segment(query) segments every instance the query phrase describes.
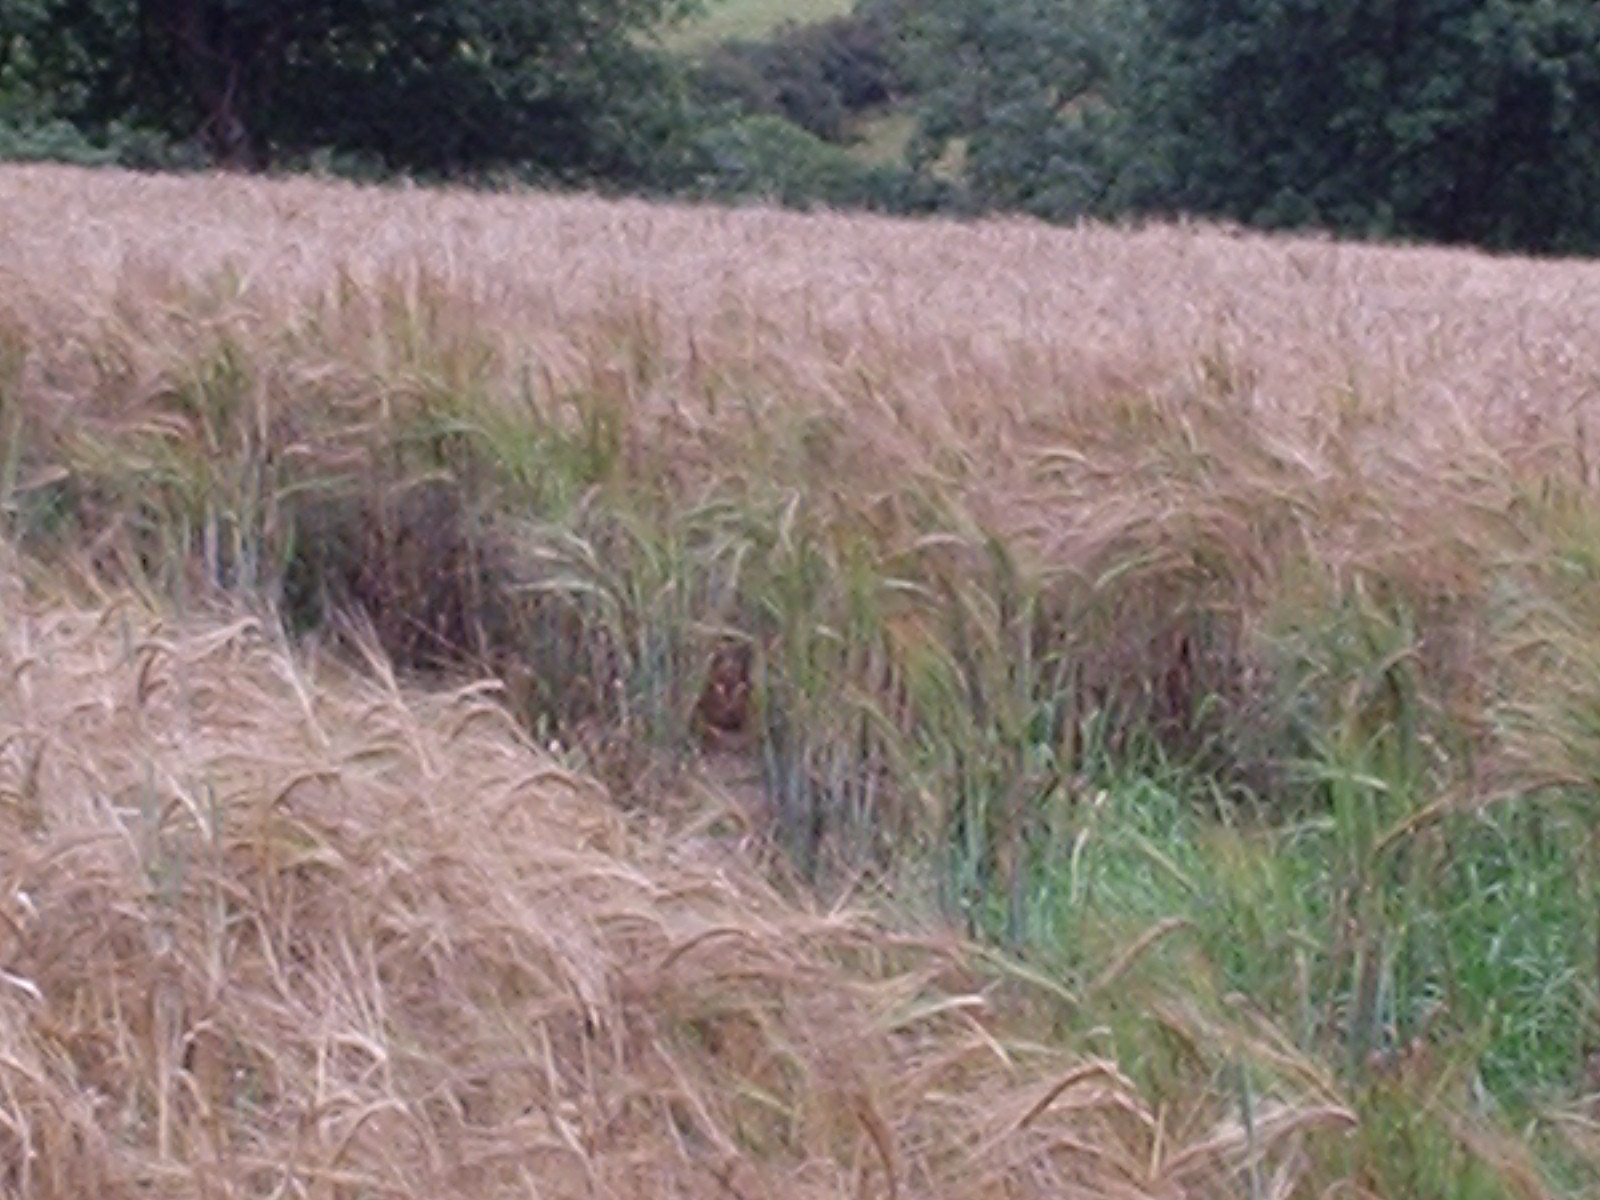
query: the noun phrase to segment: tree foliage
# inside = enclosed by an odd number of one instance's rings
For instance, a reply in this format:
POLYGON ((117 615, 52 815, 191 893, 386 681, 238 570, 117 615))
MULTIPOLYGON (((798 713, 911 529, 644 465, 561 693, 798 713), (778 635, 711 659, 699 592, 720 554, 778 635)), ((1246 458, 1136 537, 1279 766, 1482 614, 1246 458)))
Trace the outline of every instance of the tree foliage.
POLYGON ((122 122, 196 140, 217 160, 246 167, 319 150, 366 155, 394 168, 445 173, 500 163, 534 163, 552 171, 585 170, 598 162, 616 168, 642 115, 641 97, 653 112, 670 102, 664 70, 638 35, 692 6, 693 0, 0 0, 0 79, 10 78, 13 93, 48 99, 49 113, 90 131, 122 122))
POLYGON ((906 70, 919 96, 919 131, 912 156, 924 166, 948 157, 953 146, 960 147, 965 182, 979 203, 1024 209, 1046 217, 1064 217, 1095 210, 1105 202, 1107 183, 1104 95, 1114 79, 1121 29, 1115 5, 1097 0, 931 0, 908 11, 906 18, 906 70))
POLYGON ((1147 0, 1148 21, 1127 96, 1151 167, 1128 199, 1137 204, 1223 215, 1260 224, 1308 224, 1450 241, 1548 250, 1600 243, 1600 5, 1581 0, 1147 0))
POLYGON ((922 86, 922 143, 929 157, 954 139, 966 148, 965 180, 978 200, 1060 217, 1087 213, 1188 212, 1274 226, 1314 224, 1338 230, 1541 250, 1600 249, 1600 4, 1579 0, 929 0, 907 24, 922 86))
POLYGON ((1600 251, 1600 4, 1592 0, 859 0, 853 15, 715 51, 692 67, 655 52, 647 35, 700 0, 0 0, 0 155, 58 155, 152 164, 204 160, 248 166, 318 162, 439 177, 509 168, 524 177, 571 178, 695 194, 756 194, 882 206, 1022 209, 1047 218, 1190 213, 1249 222, 1547 251, 1600 251), (777 119, 829 141, 848 142, 865 111, 910 93, 919 119, 910 154, 914 174, 860 170, 777 119))
POLYGON ((729 41, 709 50, 695 71, 700 92, 710 104, 732 103, 749 115, 780 116, 817 137, 834 143, 848 140, 850 119, 889 102, 901 88, 890 44, 894 26, 887 13, 863 6, 853 13, 817 22, 784 24, 763 41, 729 41))

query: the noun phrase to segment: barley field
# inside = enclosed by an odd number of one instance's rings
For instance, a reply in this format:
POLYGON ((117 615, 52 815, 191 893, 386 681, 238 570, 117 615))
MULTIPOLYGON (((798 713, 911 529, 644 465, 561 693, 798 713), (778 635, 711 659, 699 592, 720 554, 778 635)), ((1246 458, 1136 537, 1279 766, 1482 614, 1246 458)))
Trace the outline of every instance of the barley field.
POLYGON ((1053 228, 1018 220, 960 224, 297 181, 0 168, 0 1007, 0 1181, 17 1197, 119 1196, 1354 1197, 1584 1197, 1600 1184, 1600 507, 1589 431, 1600 415, 1600 265, 1251 235, 1201 225, 1053 228))

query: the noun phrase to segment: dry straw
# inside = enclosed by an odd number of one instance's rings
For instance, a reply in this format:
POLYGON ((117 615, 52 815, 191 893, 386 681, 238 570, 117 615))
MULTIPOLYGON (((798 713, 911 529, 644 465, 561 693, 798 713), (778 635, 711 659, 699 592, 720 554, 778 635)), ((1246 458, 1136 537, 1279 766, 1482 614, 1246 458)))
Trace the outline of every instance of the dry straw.
MULTIPOLYGON (((1175 1155, 1152 1177, 1154 1119, 1132 1083, 1110 1067, 1007 1041, 981 996, 946 990, 965 973, 950 950, 910 945, 858 915, 810 913, 699 841, 640 836, 597 789, 527 743, 484 688, 420 696, 385 676, 299 660, 254 620, 175 627, 123 596, 95 608, 37 604, 8 579, 0 642, 0 867, 6 911, 0 954, 0 1176, 7 1194, 24 1198, 171 1196, 1182 1196, 1224 1186, 1243 1151, 1224 1133, 1175 1155)), ((1345 1114, 1311 1107, 1272 1126, 1277 1141, 1345 1114)))
MULTIPOLYGON (((1019 220, 957 225, 238 178, 174 179, 32 166, 0 169, 0 510, 48 547, 56 494, 87 535, 69 564, 91 582, 169 557, 180 583, 267 580, 292 491, 310 481, 366 479, 375 495, 324 540, 388 554, 396 571, 368 594, 381 602, 438 573, 491 574, 391 517, 418 503, 436 533, 480 515, 430 498, 397 428, 446 440, 469 424, 497 454, 537 415, 575 458, 604 450, 632 506, 721 534, 729 495, 764 517, 730 561, 815 542, 842 565, 864 541, 896 602, 799 714, 842 726, 798 755, 812 775, 856 770, 835 694, 881 710, 874 770, 902 771, 943 698, 980 695, 993 715, 1037 625, 1062 640, 1086 703, 1124 686, 1186 721, 1220 697, 1238 733, 1282 750, 1284 695, 1339 749, 1383 750, 1399 727, 1421 731, 1395 775, 1419 809, 1387 813, 1372 846, 1517 790, 1541 770, 1579 788, 1597 778, 1586 679, 1600 631, 1590 594, 1600 266, 1248 236, 1181 226, 1051 229, 1019 220), (946 630, 965 659, 910 700, 919 653, 946 630)), ((1314 1148, 1352 1120, 1315 1067, 1264 1034, 1227 1048, 1288 1083, 1244 1106, 1208 1084, 1169 1107, 1111 1065, 1039 1048, 941 953, 906 948, 873 922, 799 906, 707 838, 627 822, 603 790, 532 746, 485 687, 428 696, 400 686, 376 653, 360 672, 292 654, 272 626, 228 617, 161 622, 147 599, 46 604, 9 578, 0 636, 0 863, 0 1188, 17 1195, 1164 1197, 1282 1195, 1337 1177, 1337 1155, 1314 1148)), ((600 578, 631 530, 586 483, 562 494, 543 447, 497 459, 506 494, 598 518, 558 531, 569 574, 636 626, 627 603, 671 594, 638 550, 626 588, 600 578)), ((432 611, 388 606, 403 638, 495 641, 466 585, 432 611)), ((1170 921, 1106 960, 1108 994, 1190 937, 1170 921)), ((949 820, 954 797, 925 790, 901 805, 909 836, 949 820)), ((1018 802, 985 814, 1015 864, 1028 814, 1018 802)), ((674 630, 727 632, 736 611, 673 611, 674 630)), ((536 692, 544 665, 492 661, 515 689, 536 692)), ((836 645, 843 604, 805 617, 836 645)), ((1457 1139, 1487 1160, 1505 1149, 1476 1133, 1457 1139)))

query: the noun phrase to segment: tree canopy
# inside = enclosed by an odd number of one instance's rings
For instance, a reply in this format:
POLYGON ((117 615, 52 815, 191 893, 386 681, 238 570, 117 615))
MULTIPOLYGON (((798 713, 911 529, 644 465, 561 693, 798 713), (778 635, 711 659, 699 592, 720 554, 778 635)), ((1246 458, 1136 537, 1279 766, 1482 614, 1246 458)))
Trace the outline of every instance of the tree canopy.
POLYGON ((966 146, 965 179, 980 202, 1024 207, 1049 217, 1183 211, 1272 226, 1316 225, 1339 230, 1541 250, 1600 249, 1600 6, 1589 0, 928 0, 909 26, 923 84, 921 127, 927 148, 958 139, 966 146))
POLYGON ((572 179, 700 195, 754 195, 915 211, 1019 209, 1050 219, 1186 213, 1245 222, 1552 252, 1600 252, 1600 10, 1595 0, 858 0, 853 14, 688 60, 661 53, 649 35, 706 0, 0 0, 0 155, 49 154, 64 144, 83 160, 158 161, 167 142, 200 160, 253 168, 330 157, 338 167, 439 177, 509 168, 523 178, 572 179), (913 104, 918 124, 905 165, 863 164, 847 147, 883 105, 913 104))
POLYGON ((1448 241, 1549 249, 1600 243, 1600 5, 1583 0, 1148 0, 1148 20, 1128 96, 1138 118, 1132 124, 1158 165, 1128 199, 1138 204, 1216 214, 1262 224, 1311 224, 1448 241))
POLYGON ((638 35, 691 8, 696 0, 0 0, 0 78, 82 129, 121 123, 194 139, 216 161, 245 166, 320 149, 369 156, 392 168, 442 173, 503 162, 533 163, 555 171, 580 169, 625 152, 625 142, 661 97, 643 99, 662 72, 638 35))
POLYGON ((918 135, 912 153, 925 165, 946 157, 952 144, 961 146, 965 181, 982 204, 1025 209, 1050 218, 1094 210, 1105 200, 1107 181, 1102 155, 1103 99, 1114 80, 1119 28, 1108 5, 1077 0, 929 0, 907 13, 907 70, 920 95, 918 135))

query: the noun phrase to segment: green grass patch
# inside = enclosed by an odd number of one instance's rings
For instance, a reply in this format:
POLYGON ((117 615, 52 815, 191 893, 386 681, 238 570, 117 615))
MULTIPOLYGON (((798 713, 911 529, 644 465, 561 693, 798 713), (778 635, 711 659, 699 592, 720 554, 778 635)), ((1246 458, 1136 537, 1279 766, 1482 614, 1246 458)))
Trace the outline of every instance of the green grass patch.
POLYGON ((906 110, 890 108, 870 115, 856 123, 852 131, 854 138, 850 153, 860 161, 875 166, 896 166, 904 163, 907 151, 915 134, 917 121, 914 114, 906 110))
POLYGON ((663 37, 668 48, 683 51, 696 51, 733 39, 762 39, 786 22, 804 24, 846 14, 852 10, 852 0, 707 0, 705 12, 700 16, 672 28, 663 37))

